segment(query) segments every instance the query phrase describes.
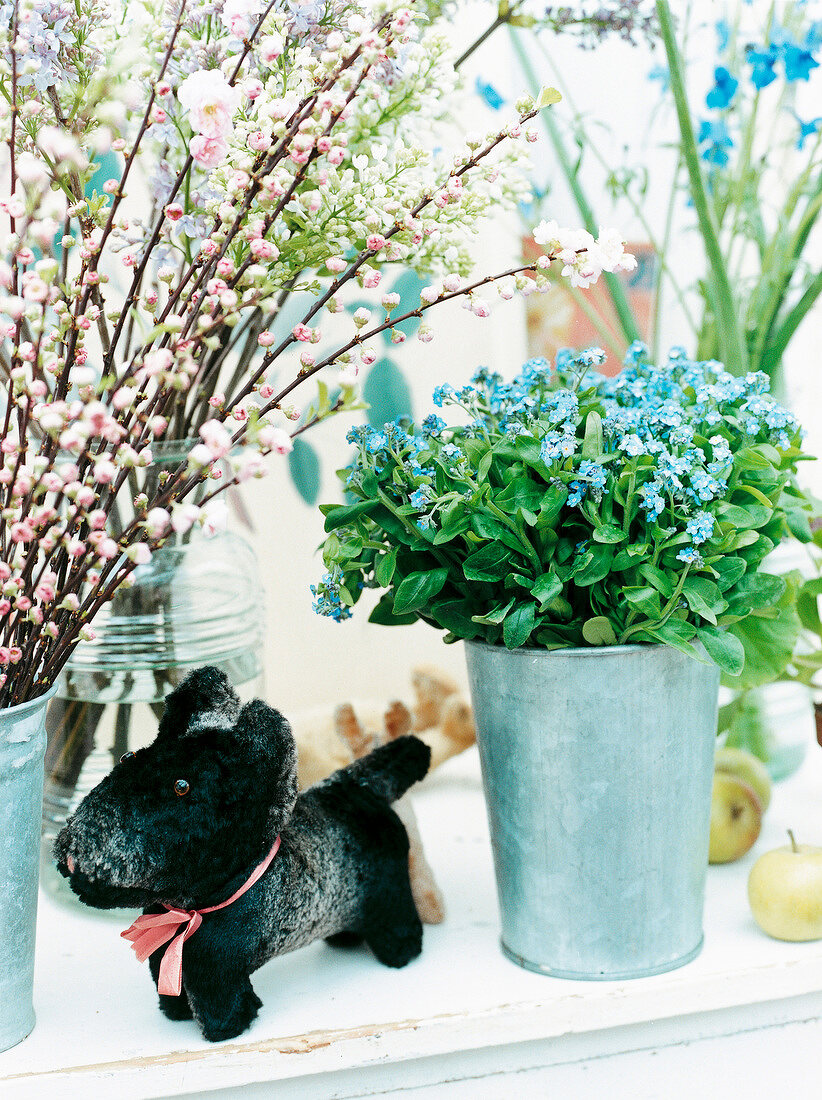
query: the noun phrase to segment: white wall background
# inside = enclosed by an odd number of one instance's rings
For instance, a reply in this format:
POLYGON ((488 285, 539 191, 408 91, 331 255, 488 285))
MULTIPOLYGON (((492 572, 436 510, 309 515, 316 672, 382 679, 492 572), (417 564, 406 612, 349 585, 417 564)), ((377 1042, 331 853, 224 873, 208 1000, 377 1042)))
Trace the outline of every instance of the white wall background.
MULTIPOLYGON (((359 602, 353 619, 339 625, 312 614, 309 586, 322 574, 322 561, 316 549, 322 538, 322 515, 304 505, 293 488, 283 461, 270 461, 271 476, 248 486, 244 496, 257 529, 250 539, 258 555, 266 592, 267 626, 265 663, 269 699, 286 710, 356 698, 387 699, 407 691, 408 673, 416 662, 434 662, 464 678, 462 646, 443 646, 440 634, 422 624, 395 629, 368 624, 367 615, 376 598, 370 592, 359 602)), ((545 40, 558 70, 563 73, 575 105, 589 120, 589 128, 607 158, 617 164, 626 159, 646 164, 652 181, 642 211, 657 227, 662 223, 670 192, 671 162, 658 146, 674 134, 672 116, 658 111, 659 85, 648 80, 648 72, 661 61, 646 47, 610 41, 593 51, 579 51, 568 38, 545 40)), ((425 415, 432 387, 444 381, 459 383, 481 362, 507 373, 519 366, 526 354, 522 301, 498 305, 490 320, 480 321, 453 305, 431 314, 436 336, 428 346, 411 340, 394 355, 412 386, 415 415, 425 415)), ((808 450, 822 454, 822 425, 819 377, 820 312, 817 308, 793 342, 787 367, 792 400, 808 430, 808 450)), ((504 32, 475 54, 465 71, 469 93, 477 75, 494 83, 510 100, 526 87, 513 62, 504 32)), ((309 438, 322 455, 324 478, 320 500, 339 500, 339 490, 333 471, 349 460, 350 448, 344 441, 348 421, 341 418, 315 429, 309 438)), ((518 254, 521 225, 516 218, 501 219, 482 233, 477 268, 481 272, 500 270, 518 254)), ((605 190, 601 171, 585 169, 591 199, 605 224, 618 225, 627 239, 644 240, 642 226, 622 208, 614 210, 605 190)), ((490 3, 465 5, 454 25, 455 49, 465 46, 493 17, 490 3)), ((686 282, 695 275, 696 241, 692 230, 678 229, 672 255, 686 282)), ((458 121, 465 130, 492 128, 497 118, 475 96, 467 94, 458 121)), ((681 314, 672 301, 665 300, 663 343, 692 343, 681 314)), ((706 87, 710 85, 710 66, 714 47, 711 21, 718 17, 719 5, 703 0, 696 11, 704 21, 706 87)), ((579 223, 569 196, 559 184, 551 194, 546 211, 565 225, 579 223)), ((540 74, 546 84, 557 81, 547 64, 540 74)), ((552 177, 547 141, 540 154, 552 177)), ((680 224, 688 223, 689 212, 681 209, 680 224)))

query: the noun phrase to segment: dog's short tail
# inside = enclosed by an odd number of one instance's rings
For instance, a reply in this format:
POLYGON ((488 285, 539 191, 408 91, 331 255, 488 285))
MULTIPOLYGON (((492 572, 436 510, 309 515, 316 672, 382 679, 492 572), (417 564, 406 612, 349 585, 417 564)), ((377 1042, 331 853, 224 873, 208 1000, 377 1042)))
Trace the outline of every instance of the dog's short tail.
POLYGON ((390 803, 396 801, 415 783, 425 776, 429 768, 431 755, 430 748, 417 737, 411 735, 400 737, 374 750, 367 755, 355 761, 344 769, 344 774, 390 803))

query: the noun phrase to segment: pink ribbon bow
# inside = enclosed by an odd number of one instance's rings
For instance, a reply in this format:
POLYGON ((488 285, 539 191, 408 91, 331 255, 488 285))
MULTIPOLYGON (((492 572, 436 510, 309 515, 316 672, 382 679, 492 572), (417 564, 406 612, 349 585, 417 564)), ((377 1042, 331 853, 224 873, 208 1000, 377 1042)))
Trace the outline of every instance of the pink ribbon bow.
POLYGON ((183 944, 199 927, 202 922, 202 914, 213 912, 229 906, 252 887, 265 872, 277 853, 282 839, 278 836, 266 857, 255 869, 247 881, 229 898, 220 904, 200 909, 184 910, 165 904, 167 912, 158 914, 145 914, 137 918, 131 926, 121 933, 121 937, 130 940, 138 961, 143 962, 164 944, 171 940, 164 953, 161 963, 157 988, 161 995, 179 996, 182 988, 182 958, 183 944), (174 935, 182 925, 182 931, 174 935))

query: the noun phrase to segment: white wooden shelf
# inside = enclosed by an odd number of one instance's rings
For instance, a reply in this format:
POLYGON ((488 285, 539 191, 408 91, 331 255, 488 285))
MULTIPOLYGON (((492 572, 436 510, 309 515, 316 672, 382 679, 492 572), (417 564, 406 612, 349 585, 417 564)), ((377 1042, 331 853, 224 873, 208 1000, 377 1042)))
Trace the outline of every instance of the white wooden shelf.
MULTIPOLYGON (((446 896, 449 916, 442 926, 426 929, 423 956, 402 972, 382 968, 365 948, 345 951, 319 944, 270 962, 252 978, 264 1006, 252 1029, 236 1040, 216 1045, 203 1042, 193 1022, 171 1023, 160 1014, 146 965, 139 966, 111 918, 67 908, 41 897, 35 999, 38 1022, 32 1036, 0 1057, 0 1096, 5 1100, 36 1098, 215 1096, 277 1096, 279 1100, 388 1095, 478 1097, 543 1096, 552 1084, 571 1099, 596 1095, 601 1076, 612 1097, 707 1097, 688 1075, 697 1049, 703 1066, 737 1048, 734 1093, 746 1079, 764 1089, 769 1069, 783 1061, 778 1079, 781 1095, 814 1096, 800 1052, 818 1052, 822 1038, 822 943, 786 944, 766 938, 751 920, 746 897, 746 876, 756 855, 782 843, 788 825, 807 843, 822 844, 822 751, 814 745, 800 774, 776 787, 761 838, 751 853, 737 864, 709 868, 704 950, 694 962, 669 974, 630 982, 582 983, 544 977, 522 970, 500 955, 490 850, 475 749, 446 765, 420 788, 415 801, 429 859, 446 896), (682 1092, 652 1084, 666 1065, 675 1067, 682 1092), (800 1051, 782 1058, 760 1036, 765 1028, 780 1028, 780 1051, 800 1051), (724 1035, 722 1050, 710 1044, 724 1035)), ((746 1098, 772 1095, 754 1088, 746 1098)))

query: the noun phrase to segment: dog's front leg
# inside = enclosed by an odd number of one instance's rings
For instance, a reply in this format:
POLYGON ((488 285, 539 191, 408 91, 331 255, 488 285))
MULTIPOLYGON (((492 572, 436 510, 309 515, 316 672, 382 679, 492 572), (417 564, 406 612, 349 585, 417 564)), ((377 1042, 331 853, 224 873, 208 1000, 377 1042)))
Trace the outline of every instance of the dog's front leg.
MULTIPOLYGON (((192 1012, 186 992, 183 988, 179 996, 172 996, 158 993, 160 1008, 164 1015, 172 1021, 183 1021, 192 1019, 192 1012)), ((149 957, 149 965, 152 977, 156 986, 158 985, 160 968, 162 960, 162 953, 160 950, 149 957)))
POLYGON ((184 960, 183 971, 183 982, 193 1014, 206 1040, 214 1042, 233 1038, 245 1031, 256 1017, 262 1003, 254 992, 247 973, 225 970, 212 959, 204 959, 199 952, 196 960, 184 960))

